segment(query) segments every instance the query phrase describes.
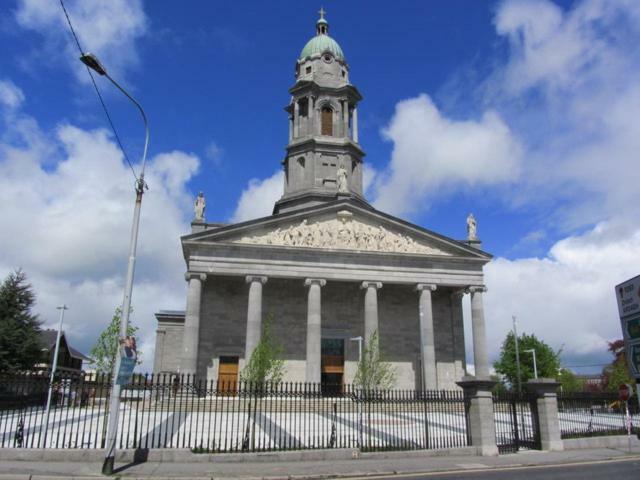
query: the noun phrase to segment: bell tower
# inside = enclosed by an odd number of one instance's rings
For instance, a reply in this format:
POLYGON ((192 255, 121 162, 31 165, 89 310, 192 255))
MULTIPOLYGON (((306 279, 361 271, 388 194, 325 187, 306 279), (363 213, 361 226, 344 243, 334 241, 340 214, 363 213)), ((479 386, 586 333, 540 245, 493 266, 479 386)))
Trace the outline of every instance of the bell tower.
POLYGON ((325 13, 321 8, 320 18, 316 23, 316 34, 305 46, 296 62, 295 69, 296 83, 289 90, 292 99, 285 109, 289 118, 289 139, 283 164, 285 176, 284 193, 274 206, 274 214, 311 206, 341 198, 351 198, 365 202, 363 195, 363 158, 365 154, 358 142, 358 117, 357 106, 362 97, 356 88, 349 81, 349 67, 340 46, 329 34, 329 24, 324 17, 325 13))

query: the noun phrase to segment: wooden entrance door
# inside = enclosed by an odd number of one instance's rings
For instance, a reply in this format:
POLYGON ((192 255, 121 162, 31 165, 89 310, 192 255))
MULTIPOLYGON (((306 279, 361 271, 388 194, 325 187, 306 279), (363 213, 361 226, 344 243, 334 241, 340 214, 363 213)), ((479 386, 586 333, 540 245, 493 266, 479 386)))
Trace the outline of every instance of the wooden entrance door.
POLYGON ((344 339, 323 338, 321 345, 321 387, 324 394, 340 393, 342 389, 344 369, 344 339))
POLYGON ((238 386, 239 357, 235 356, 221 356, 219 361, 218 378, 218 384, 217 389, 219 393, 228 394, 236 394, 238 386))

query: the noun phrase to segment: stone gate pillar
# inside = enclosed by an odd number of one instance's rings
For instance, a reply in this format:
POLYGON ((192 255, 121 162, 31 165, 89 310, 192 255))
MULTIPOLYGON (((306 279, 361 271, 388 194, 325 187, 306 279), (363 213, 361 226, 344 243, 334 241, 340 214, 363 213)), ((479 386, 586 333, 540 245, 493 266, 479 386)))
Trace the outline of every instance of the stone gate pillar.
POLYGON ((560 451, 564 450, 564 445, 562 439, 559 424, 559 420, 557 398, 557 389, 560 384, 553 379, 549 378, 529 379, 526 385, 526 390, 535 396, 537 407, 541 446, 542 450, 556 451, 560 451))
POLYGON ((492 394, 492 389, 496 382, 488 379, 479 379, 467 376, 457 383, 464 391, 465 400, 466 406, 465 406, 468 422, 468 434, 470 438, 471 446, 476 447, 478 455, 487 456, 494 456, 498 455, 498 451, 496 440, 494 413, 492 394))

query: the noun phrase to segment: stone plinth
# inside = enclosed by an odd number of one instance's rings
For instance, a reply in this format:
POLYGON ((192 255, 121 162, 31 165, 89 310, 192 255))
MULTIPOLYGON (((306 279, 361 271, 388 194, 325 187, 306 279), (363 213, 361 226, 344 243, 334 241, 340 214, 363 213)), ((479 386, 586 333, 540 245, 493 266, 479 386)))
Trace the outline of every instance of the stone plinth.
POLYGON ((498 449, 496 443, 494 412, 492 394, 492 389, 496 382, 487 377, 475 377, 465 376, 462 380, 456 383, 463 389, 468 403, 468 409, 469 433, 471 441, 471 445, 477 449, 477 454, 484 456, 498 456, 498 449))
POLYGON ((543 450, 556 451, 562 451, 564 447, 560 432, 557 399, 557 389, 560 384, 553 379, 548 378, 530 379, 526 385, 526 389, 537 397, 537 405, 540 431, 541 447, 543 450))

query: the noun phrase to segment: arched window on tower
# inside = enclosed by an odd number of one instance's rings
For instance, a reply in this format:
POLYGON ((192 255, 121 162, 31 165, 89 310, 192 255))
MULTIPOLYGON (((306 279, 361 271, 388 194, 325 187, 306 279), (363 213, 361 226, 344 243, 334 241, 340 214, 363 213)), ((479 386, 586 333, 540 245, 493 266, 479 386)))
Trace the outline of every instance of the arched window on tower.
POLYGON ((325 135, 332 136, 333 134, 333 111, 330 107, 324 106, 326 107, 322 107, 321 114, 321 135, 325 135))

